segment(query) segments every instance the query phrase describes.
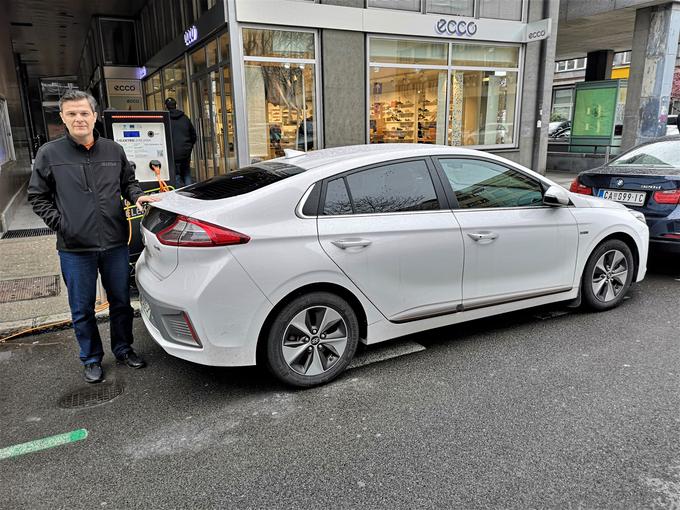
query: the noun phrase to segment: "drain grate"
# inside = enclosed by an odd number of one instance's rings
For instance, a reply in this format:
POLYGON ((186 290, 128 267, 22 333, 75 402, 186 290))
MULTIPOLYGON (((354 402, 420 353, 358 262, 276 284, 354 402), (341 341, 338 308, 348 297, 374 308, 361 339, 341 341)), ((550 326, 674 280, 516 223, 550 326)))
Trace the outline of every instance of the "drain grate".
POLYGON ((0 281, 0 303, 4 303, 50 297, 58 296, 60 293, 60 284, 59 276, 55 275, 48 276, 27 278, 0 281))
POLYGON ((48 228, 35 228, 33 229, 25 229, 9 230, 3 234, 1 239, 11 239, 42 236, 50 235, 54 235, 56 233, 48 228))
POLYGON ((123 385, 118 382, 113 383, 100 383, 89 388, 65 395, 59 399, 59 407, 66 409, 86 408, 102 404, 110 401, 122 394, 124 389, 123 385))

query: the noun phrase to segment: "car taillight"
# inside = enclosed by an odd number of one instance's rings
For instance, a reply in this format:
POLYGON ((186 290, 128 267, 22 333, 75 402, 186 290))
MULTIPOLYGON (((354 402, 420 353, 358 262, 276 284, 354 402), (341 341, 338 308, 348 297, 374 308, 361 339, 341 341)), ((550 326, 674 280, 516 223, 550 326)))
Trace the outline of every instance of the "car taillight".
POLYGON ((570 185, 570 191, 576 193, 588 195, 593 195, 592 188, 585 186, 579 182, 578 176, 570 185))
POLYGON ((653 197, 654 201, 660 204, 670 204, 674 205, 680 203, 680 189, 675 190, 666 190, 658 191, 654 192, 653 197))
POLYGON ((187 247, 206 247, 244 244, 251 240, 249 236, 206 222, 192 218, 178 215, 173 224, 157 233, 156 236, 161 243, 165 245, 187 247))

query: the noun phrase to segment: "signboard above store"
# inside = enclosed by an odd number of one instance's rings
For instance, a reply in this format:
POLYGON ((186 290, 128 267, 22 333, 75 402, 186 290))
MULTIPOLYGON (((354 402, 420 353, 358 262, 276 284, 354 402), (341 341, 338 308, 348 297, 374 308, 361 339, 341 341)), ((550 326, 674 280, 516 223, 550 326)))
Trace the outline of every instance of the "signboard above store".
POLYGON ((347 7, 289 0, 236 0, 236 20, 241 23, 258 23, 285 26, 301 26, 313 28, 345 30, 377 34, 456 38, 495 42, 525 43, 549 38, 551 30, 551 18, 529 23, 517 21, 483 18, 475 18, 458 16, 449 18, 439 15, 384 9, 375 9, 347 7))

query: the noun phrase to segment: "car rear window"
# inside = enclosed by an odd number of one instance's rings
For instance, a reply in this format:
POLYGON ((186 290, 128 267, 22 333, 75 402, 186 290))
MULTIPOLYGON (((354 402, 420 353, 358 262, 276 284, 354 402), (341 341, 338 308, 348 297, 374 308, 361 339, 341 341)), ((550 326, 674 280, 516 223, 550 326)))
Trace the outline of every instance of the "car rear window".
POLYGON ((203 200, 217 200, 236 196, 251 192, 305 171, 305 169, 290 164, 277 161, 266 161, 249 166, 228 174, 217 176, 202 182, 190 185, 176 192, 188 197, 203 200))
POLYGON ((670 139, 640 146, 622 155, 615 160, 611 162, 609 166, 615 167, 628 166, 649 166, 672 167, 680 167, 680 139, 670 139))

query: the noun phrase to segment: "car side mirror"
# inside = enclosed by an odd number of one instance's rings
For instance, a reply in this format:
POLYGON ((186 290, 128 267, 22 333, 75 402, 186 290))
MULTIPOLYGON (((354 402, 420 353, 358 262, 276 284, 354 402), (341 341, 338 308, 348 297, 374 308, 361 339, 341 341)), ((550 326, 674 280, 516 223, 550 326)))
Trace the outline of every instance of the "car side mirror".
POLYGON ((568 193, 565 189, 560 186, 555 185, 551 185, 546 191, 543 196, 543 204, 550 206, 555 206, 570 205, 570 199, 568 193))

